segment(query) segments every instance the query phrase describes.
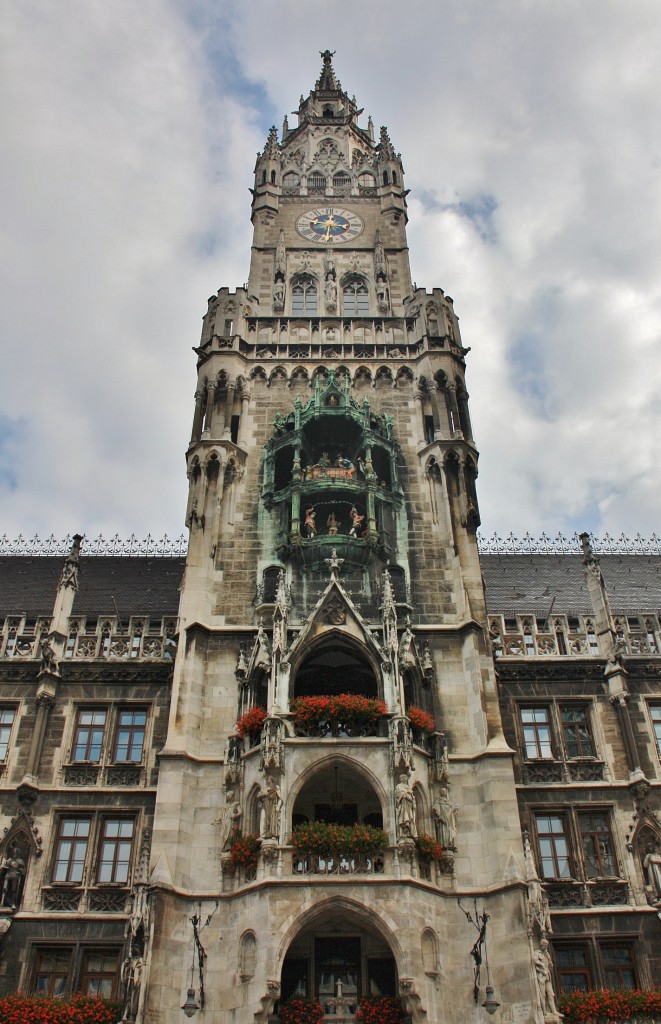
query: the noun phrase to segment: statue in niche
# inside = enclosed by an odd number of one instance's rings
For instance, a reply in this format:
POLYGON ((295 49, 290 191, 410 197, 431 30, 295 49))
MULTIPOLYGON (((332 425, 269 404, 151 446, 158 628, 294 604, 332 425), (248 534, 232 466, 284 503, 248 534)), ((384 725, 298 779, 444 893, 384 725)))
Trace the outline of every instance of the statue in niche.
POLYGON ((647 886, 653 897, 655 903, 661 902, 661 853, 657 847, 652 843, 647 843, 646 852, 643 862, 647 886))
POLYGON ((120 975, 125 994, 124 1012, 121 1021, 134 1021, 137 1013, 144 966, 144 960, 142 955, 132 955, 139 952, 133 948, 132 943, 131 955, 125 958, 122 964, 120 975))
POLYGON ((549 952, 549 942, 543 938, 540 943, 540 947, 534 954, 533 959, 541 1006, 543 1014, 558 1017, 560 1016, 557 1008, 553 986, 553 968, 551 956, 549 952))
POLYGON ((2 906, 14 909, 19 905, 22 893, 26 870, 25 862, 20 848, 17 843, 13 843, 9 848, 0 868, 2 872, 2 890, 0 902, 2 906))
POLYGON ((399 782, 395 788, 396 815, 398 838, 413 838, 417 837, 416 818, 416 805, 415 796, 407 775, 403 773, 399 777, 399 782))
POLYGON ((336 274, 334 255, 332 250, 327 250, 324 256, 323 266, 324 270, 324 276, 326 280, 331 279, 335 280, 336 274))
POLYGON ((325 283, 324 288, 326 307, 328 311, 334 310, 336 308, 337 296, 337 287, 335 282, 332 278, 328 278, 325 283))
POLYGON ((46 637, 40 642, 41 658, 40 672, 45 672, 54 675, 59 675, 58 661, 53 647, 51 642, 50 637, 46 637))
POLYGON ((379 312, 386 312, 390 309, 388 285, 384 281, 378 281, 376 288, 377 303, 379 312))
POLYGON ((274 310, 278 311, 283 309, 284 307, 285 292, 284 283, 280 281, 275 281, 273 288, 273 302, 274 310))
POLYGON ((448 788, 444 786, 440 789, 439 794, 432 807, 432 813, 437 841, 443 849, 456 849, 456 814, 457 808, 450 802, 448 788))
POLYGON ((280 815, 283 802, 280 789, 273 777, 269 775, 266 779, 265 784, 260 793, 258 798, 261 805, 260 822, 260 839, 278 839, 280 828, 280 815))
POLYGON ((233 832, 239 830, 241 825, 242 813, 240 802, 235 799, 235 794, 233 790, 228 790, 225 805, 218 820, 219 828, 220 846, 223 851, 228 849, 233 832))

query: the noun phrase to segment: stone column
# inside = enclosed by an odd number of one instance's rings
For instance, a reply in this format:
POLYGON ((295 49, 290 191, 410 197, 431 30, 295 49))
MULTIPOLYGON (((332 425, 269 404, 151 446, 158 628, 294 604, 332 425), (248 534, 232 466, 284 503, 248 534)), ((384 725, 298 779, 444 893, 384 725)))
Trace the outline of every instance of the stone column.
POLYGON ((223 436, 226 437, 230 435, 232 414, 234 398, 236 387, 236 381, 229 381, 227 388, 223 433, 223 436))
POLYGON ((200 440, 201 435, 204 411, 204 396, 202 390, 195 392, 195 408, 190 443, 194 443, 200 440))
POLYGON ((446 390, 454 423, 454 429, 451 434, 456 437, 462 437, 461 422, 456 392, 457 390, 455 381, 449 381, 446 385, 446 390))
POLYGON ((247 392, 242 391, 240 395, 241 409, 239 423, 239 429, 237 437, 237 444, 243 446, 245 442, 247 415, 250 397, 247 392))
POLYGON ((213 408, 215 399, 215 390, 216 386, 215 382, 210 381, 207 386, 206 405, 205 418, 203 434, 207 438, 211 436, 211 424, 213 412, 213 408))

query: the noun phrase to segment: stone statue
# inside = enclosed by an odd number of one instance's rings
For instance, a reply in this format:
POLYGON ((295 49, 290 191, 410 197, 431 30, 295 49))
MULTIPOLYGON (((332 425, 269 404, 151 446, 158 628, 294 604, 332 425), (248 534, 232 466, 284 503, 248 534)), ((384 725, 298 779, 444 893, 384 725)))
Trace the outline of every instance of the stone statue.
POLYGON ((19 905, 25 876, 25 862, 17 844, 12 844, 1 866, 4 874, 2 886, 1 906, 15 908, 19 905))
POLYGON ((323 266, 324 268, 324 275, 325 279, 335 279, 336 275, 335 264, 332 250, 327 250, 324 256, 323 266))
POLYGON ((121 980, 124 987, 125 997, 124 1010, 121 1021, 134 1021, 138 1008, 138 1003, 144 965, 143 956, 129 956, 124 959, 121 969, 121 980))
POLYGON ((439 794, 432 807, 432 812, 437 840, 442 849, 456 849, 456 812, 457 808, 453 806, 449 799, 447 786, 440 789, 439 794))
POLYGON ((416 805, 415 796, 407 775, 403 773, 399 776, 400 781, 395 788, 396 815, 398 838, 415 838, 417 834, 416 823, 416 805))
POLYGON ((534 954, 533 958, 542 1011, 546 1015, 559 1016, 552 981, 552 961, 548 950, 550 945, 546 939, 541 939, 540 947, 534 954))
POLYGON ((260 824, 260 839, 278 839, 280 828, 280 815, 283 802, 280 789, 272 776, 267 776, 264 786, 259 795, 259 801, 261 805, 260 824))
POLYGON ((327 307, 335 306, 337 297, 337 288, 334 280, 330 278, 326 280, 324 287, 325 298, 327 307))
POLYGON ((242 814, 241 806, 239 801, 235 799, 235 794, 233 790, 228 790, 225 805, 218 820, 220 837, 221 851, 228 849, 231 837, 233 832, 240 829, 242 814))
POLYGON ((52 675, 59 675, 58 661, 53 647, 49 637, 45 637, 40 643, 41 659, 40 672, 46 672, 52 675))
POLYGON ((655 898, 656 903, 661 901, 661 852, 650 842, 646 848, 646 853, 643 864, 647 884, 655 898))
POLYGON ((273 302, 274 308, 281 309, 284 307, 284 298, 285 296, 284 285, 281 281, 276 281, 273 287, 273 302))

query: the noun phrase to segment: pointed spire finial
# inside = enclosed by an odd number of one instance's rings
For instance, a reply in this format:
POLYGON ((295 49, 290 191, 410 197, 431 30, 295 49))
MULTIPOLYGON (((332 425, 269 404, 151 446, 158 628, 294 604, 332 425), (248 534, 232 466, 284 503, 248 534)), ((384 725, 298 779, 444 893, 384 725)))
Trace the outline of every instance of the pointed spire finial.
POLYGON ((331 92, 341 91, 341 85, 335 74, 332 64, 332 58, 336 52, 328 50, 320 51, 323 62, 321 74, 316 84, 316 91, 331 92))
POLYGON ((276 158, 278 154, 278 134, 276 126, 272 126, 269 132, 263 155, 272 158, 276 158))

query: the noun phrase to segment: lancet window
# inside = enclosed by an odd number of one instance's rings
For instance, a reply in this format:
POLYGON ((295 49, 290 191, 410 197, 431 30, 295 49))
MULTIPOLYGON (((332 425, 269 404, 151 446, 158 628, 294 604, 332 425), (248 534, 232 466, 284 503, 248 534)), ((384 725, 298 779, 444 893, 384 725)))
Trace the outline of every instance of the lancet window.
POLYGON ((343 311, 346 316, 360 316, 369 314, 369 295, 367 285, 364 278, 358 276, 354 276, 345 281, 343 285, 343 311))
POLYGON ((294 279, 291 289, 291 311, 293 316, 317 316, 317 286, 315 281, 310 275, 302 275, 294 279))

